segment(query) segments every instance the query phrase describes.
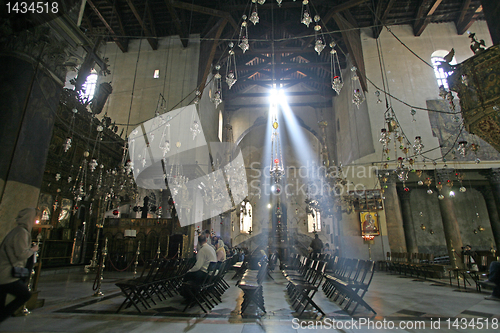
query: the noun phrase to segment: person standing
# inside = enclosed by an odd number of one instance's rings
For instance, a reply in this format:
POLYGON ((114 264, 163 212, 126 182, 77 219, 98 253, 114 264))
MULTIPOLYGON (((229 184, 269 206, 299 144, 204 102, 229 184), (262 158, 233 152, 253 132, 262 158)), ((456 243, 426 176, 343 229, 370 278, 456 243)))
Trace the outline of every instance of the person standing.
POLYGON ((36 213, 35 208, 25 208, 19 212, 16 218, 17 226, 8 233, 0 246, 0 323, 9 317, 20 307, 30 299, 31 294, 24 280, 12 276, 12 267, 26 267, 27 260, 38 251, 38 245, 31 245, 31 231, 35 221, 36 213), (7 293, 15 296, 14 300, 5 305, 7 293))
POLYGON ((310 246, 312 249, 312 253, 315 254, 320 254, 322 250, 323 246, 323 243, 319 238, 318 234, 315 234, 315 238, 312 241, 310 245, 310 246))

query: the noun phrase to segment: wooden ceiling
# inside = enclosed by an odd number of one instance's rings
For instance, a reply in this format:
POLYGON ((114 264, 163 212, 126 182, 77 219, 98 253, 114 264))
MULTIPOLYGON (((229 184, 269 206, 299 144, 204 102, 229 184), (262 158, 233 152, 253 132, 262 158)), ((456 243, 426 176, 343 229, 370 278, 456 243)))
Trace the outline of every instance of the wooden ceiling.
MULTIPOLYGON (((202 89, 214 64, 221 64, 221 73, 224 77, 230 41, 234 42, 238 75, 238 81, 230 91, 224 83, 224 96, 229 97, 252 97, 247 91, 254 85, 269 87, 274 83, 280 83, 287 88, 299 84, 306 88, 304 94, 318 94, 327 99, 335 95, 330 82, 330 50, 327 46, 319 56, 314 50, 314 20, 308 27, 300 22, 303 5, 301 0, 282 0, 281 6, 274 0, 266 0, 263 5, 257 4, 259 24, 248 23, 249 50, 244 53, 237 45, 243 15, 249 17, 256 4, 248 0, 87 0, 81 26, 89 36, 99 36, 115 42, 123 52, 127 52, 129 40, 145 37, 154 51, 158 48, 158 38, 178 35, 184 47, 189 46, 189 34, 200 34, 202 54, 208 55, 200 60, 199 84, 202 89)), ((350 54, 352 62, 364 73, 364 64, 358 28, 371 28, 374 37, 378 37, 385 25, 412 24, 415 36, 420 36, 430 23, 455 22, 458 34, 464 34, 474 21, 484 19, 480 0, 309 0, 309 9, 312 17, 319 14, 326 43, 335 42, 342 51, 339 55, 341 66, 345 69, 346 61, 344 53, 350 54)))

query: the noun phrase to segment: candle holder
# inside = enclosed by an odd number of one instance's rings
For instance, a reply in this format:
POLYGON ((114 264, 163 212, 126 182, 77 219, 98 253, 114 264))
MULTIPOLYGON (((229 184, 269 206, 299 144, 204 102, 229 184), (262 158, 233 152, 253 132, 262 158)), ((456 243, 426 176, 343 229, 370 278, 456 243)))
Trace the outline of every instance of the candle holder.
POLYGON ((108 240, 106 237, 104 247, 101 258, 101 261, 97 271, 96 279, 97 285, 96 290, 93 296, 99 297, 105 295, 100 291, 103 278, 103 273, 105 266, 105 262, 107 254, 107 246, 108 240))

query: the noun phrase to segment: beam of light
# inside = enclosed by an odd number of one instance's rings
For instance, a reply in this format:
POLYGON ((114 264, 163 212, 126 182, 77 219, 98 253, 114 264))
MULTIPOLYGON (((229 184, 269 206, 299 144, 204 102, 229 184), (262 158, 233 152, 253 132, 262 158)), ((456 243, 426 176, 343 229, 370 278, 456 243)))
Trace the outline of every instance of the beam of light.
MULTIPOLYGON (((290 134, 288 137, 291 139, 292 147, 299 162, 301 167, 312 167, 312 162, 317 163, 318 158, 313 150, 312 144, 307 136, 306 137, 305 130, 300 126, 296 117, 293 113, 288 103, 285 101, 282 105, 283 117, 286 127, 290 134)), ((309 172, 313 171, 308 169, 309 172)), ((315 175, 316 177, 319 175, 315 175)))

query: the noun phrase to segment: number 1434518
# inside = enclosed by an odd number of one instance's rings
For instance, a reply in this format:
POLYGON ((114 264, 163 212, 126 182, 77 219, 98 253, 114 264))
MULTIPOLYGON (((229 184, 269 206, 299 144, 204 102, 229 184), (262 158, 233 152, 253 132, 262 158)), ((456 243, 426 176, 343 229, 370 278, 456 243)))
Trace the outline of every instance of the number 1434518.
POLYGON ((57 14, 59 11, 59 4, 56 2, 45 2, 41 1, 39 2, 10 2, 6 3, 8 13, 19 13, 23 14, 28 13, 50 13, 57 14))

